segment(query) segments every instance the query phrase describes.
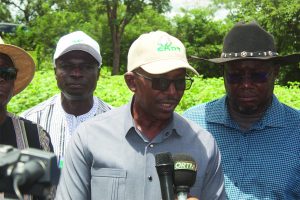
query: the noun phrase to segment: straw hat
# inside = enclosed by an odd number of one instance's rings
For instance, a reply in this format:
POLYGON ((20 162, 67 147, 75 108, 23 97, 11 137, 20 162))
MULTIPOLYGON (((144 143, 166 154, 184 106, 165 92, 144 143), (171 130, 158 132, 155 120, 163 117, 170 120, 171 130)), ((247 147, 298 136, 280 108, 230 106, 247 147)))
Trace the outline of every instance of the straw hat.
POLYGON ((26 88, 33 78, 34 77, 35 69, 35 64, 31 56, 24 50, 16 46, 7 44, 4 44, 4 43, 0 36, 0 53, 4 53, 10 57, 14 65, 14 66, 18 71, 16 79, 14 88, 13 95, 15 95, 19 93, 24 89, 26 88))

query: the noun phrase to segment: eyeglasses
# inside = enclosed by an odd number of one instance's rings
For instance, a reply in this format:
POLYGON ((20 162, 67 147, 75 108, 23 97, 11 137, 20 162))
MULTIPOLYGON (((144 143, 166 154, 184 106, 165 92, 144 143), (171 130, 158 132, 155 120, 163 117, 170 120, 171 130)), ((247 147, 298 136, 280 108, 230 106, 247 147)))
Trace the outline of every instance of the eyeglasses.
POLYGON ((267 82, 269 75, 273 72, 253 72, 246 76, 246 75, 238 73, 229 73, 227 72, 225 76, 226 76, 226 78, 227 82, 231 84, 235 84, 242 83, 243 81, 246 77, 252 81, 254 83, 262 83, 267 82))
POLYGON ((156 90, 165 91, 168 89, 171 83, 174 83, 175 87, 177 91, 181 91, 190 89, 192 84, 194 80, 189 76, 187 75, 188 77, 180 79, 176 79, 172 80, 163 78, 151 78, 136 72, 134 72, 138 75, 146 79, 151 81, 152 85, 152 89, 156 90))
POLYGON ((10 80, 15 80, 17 76, 17 69, 13 67, 0 67, 0 78, 1 78, 7 81, 10 80))

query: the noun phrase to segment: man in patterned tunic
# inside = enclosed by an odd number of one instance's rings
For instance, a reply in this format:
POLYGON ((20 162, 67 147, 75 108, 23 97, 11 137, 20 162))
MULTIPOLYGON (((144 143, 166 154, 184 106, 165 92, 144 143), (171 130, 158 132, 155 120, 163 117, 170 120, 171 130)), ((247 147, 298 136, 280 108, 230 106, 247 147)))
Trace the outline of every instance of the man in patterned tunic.
MULTIPOLYGON (((19 149, 24 149, 29 147, 51 152, 53 152, 53 148, 48 133, 39 125, 38 125, 7 111, 7 105, 11 98, 21 92, 31 81, 34 75, 35 69, 35 65, 31 56, 25 51, 17 46, 4 44, 0 37, 0 145, 10 145, 19 149)), ((4 193, 6 194, 0 193, 0 199, 7 198, 15 198, 15 195, 4 193)))
POLYGON ((54 70, 58 86, 61 91, 61 93, 54 96, 49 99, 22 113, 22 116, 41 125, 50 134, 55 153, 58 157, 60 168, 63 164, 63 159, 67 144, 76 128, 79 124, 87 119, 111 109, 111 106, 107 104, 100 99, 92 95, 95 89, 99 78, 100 68, 102 60, 98 43, 82 31, 76 31, 61 37, 58 42, 54 57, 54 70))

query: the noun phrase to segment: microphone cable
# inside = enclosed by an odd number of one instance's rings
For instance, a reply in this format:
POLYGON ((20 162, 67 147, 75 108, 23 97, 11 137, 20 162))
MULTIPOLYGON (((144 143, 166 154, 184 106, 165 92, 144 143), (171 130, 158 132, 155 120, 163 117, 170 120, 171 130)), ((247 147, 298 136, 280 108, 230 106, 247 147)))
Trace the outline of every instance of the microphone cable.
POLYGON ((18 175, 14 177, 13 180, 13 188, 16 195, 19 200, 24 200, 19 188, 19 186, 21 182, 22 181, 21 176, 18 175))
POLYGON ((32 183, 42 176, 44 173, 45 169, 45 165, 42 161, 38 160, 30 160, 29 162, 23 163, 18 163, 16 167, 14 169, 12 173, 13 181, 13 188, 15 193, 19 200, 23 200, 23 197, 20 190, 19 186, 23 185, 27 183, 32 183))

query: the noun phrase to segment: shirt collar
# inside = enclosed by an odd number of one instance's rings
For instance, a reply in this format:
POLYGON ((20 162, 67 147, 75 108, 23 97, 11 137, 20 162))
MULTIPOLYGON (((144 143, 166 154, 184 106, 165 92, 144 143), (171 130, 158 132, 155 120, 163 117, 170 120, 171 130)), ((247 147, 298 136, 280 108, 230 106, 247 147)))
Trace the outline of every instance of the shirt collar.
MULTIPOLYGON (((165 132, 169 132, 168 131, 172 134, 169 134, 168 137, 171 135, 174 133, 181 136, 184 134, 184 127, 182 126, 180 126, 179 120, 181 119, 179 115, 178 114, 174 112, 170 124, 166 125, 168 126, 161 131, 165 132)), ((126 111, 124 114, 125 114, 124 119, 125 120, 124 127, 124 133, 127 134, 131 132, 131 129, 133 129, 134 131, 135 127, 134 120, 131 113, 131 107, 134 100, 134 96, 133 96, 130 102, 127 104, 123 106, 126 111)))
POLYGON ((66 112, 65 111, 62 106, 61 101, 61 95, 62 94, 58 95, 57 101, 56 103, 58 104, 59 108, 61 111, 66 117, 67 118, 71 118, 75 117, 77 119, 81 121, 84 121, 89 118, 96 115, 97 113, 97 111, 99 104, 98 100, 97 102, 97 97, 93 96, 93 105, 91 109, 86 113, 85 113, 82 115, 80 115, 76 117, 73 115, 66 112))
POLYGON ((263 126, 282 127, 286 127, 287 123, 286 122, 286 115, 285 110, 283 104, 279 102, 279 101, 275 95, 273 95, 272 103, 270 107, 266 110, 265 114, 261 121, 261 125, 263 126))
MULTIPOLYGON (((234 121, 232 120, 228 111, 228 107, 226 101, 226 95, 220 99, 207 103, 205 108, 205 112, 206 120, 209 122, 217 123, 232 127, 238 127, 234 121)), ((285 119, 285 114, 283 106, 278 100, 276 96, 274 94, 273 97, 272 102, 270 106, 266 111, 264 115, 251 129, 260 129, 266 127, 264 126, 279 127, 284 127, 286 126, 285 119)))

